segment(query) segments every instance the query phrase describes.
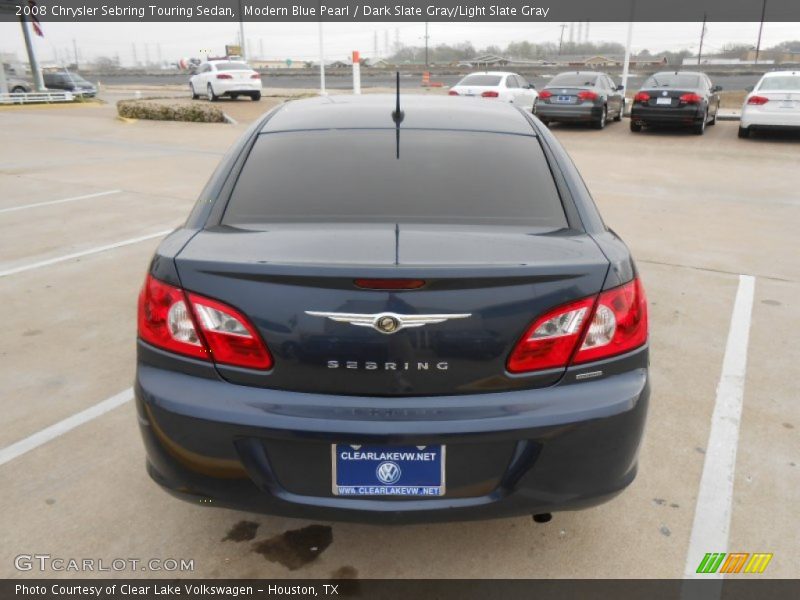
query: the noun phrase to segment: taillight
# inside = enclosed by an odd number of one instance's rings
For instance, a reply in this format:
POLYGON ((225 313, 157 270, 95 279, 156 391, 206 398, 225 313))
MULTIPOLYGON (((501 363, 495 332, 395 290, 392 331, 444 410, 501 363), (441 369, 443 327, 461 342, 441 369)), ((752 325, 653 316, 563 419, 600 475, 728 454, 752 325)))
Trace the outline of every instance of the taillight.
POLYGON ((578 99, 585 101, 589 100, 592 101, 596 100, 598 97, 598 93, 591 91, 586 90, 580 91, 577 95, 578 99))
POLYGON ((216 77, 218 79, 233 79, 232 75, 223 73, 219 74, 217 74, 216 77))
POLYGON ((261 78, 260 74, 256 73, 254 73, 249 77, 252 79, 259 79, 261 78))
POLYGON ((583 363, 610 357, 630 351, 642 345, 647 341, 648 331, 648 321, 646 297, 642 284, 638 278, 626 284, 601 293, 592 318, 573 363, 583 363))
POLYGON ((763 96, 759 96, 751 96, 747 101, 747 105, 763 105, 770 101, 768 98, 763 96))
POLYGON ((508 371, 514 373, 526 372, 566 366, 584 329, 584 324, 596 299, 592 297, 557 307, 538 318, 519 341, 509 357, 507 364, 508 371))
POLYGON ((138 333, 140 338, 150 344, 174 352, 206 360, 211 360, 207 348, 198 335, 193 318, 188 308, 188 302, 182 289, 164 283, 148 275, 139 296, 138 309, 138 333))
POLYGON ((488 98, 495 98, 499 97, 499 93, 496 91, 486 91, 482 92, 481 97, 488 98))
POLYGON ((645 92, 638 92, 634 97, 634 102, 645 103, 649 102, 650 98, 649 94, 645 92))
POLYGON ((701 103, 703 99, 700 95, 693 93, 688 93, 680 96, 679 101, 682 104, 697 104, 701 103))
POLYGON ((217 363, 255 369, 266 370, 272 367, 273 361, 268 349, 246 317, 228 305, 196 294, 186 294, 183 290, 160 281, 148 275, 139 297, 138 314, 138 327, 140 339, 152 345, 170 351, 205 360, 212 360, 217 363))
POLYGON ((537 319, 516 345, 507 362, 508 372, 518 373, 557 368, 566 368, 570 362, 576 364, 599 360, 630 351, 647 342, 648 328, 646 297, 641 283, 638 278, 629 283, 594 296, 563 305, 549 311, 537 319))
POLYGON ((413 279, 369 279, 362 278, 354 280, 355 285, 360 288, 366 289, 385 290, 419 289, 425 285, 425 280, 413 279))
POLYGON ((453 90, 450 90, 448 93, 448 95, 453 96, 457 96, 459 95, 457 91, 453 90))
POLYGON ((547 99, 552 97, 553 96, 552 92, 551 92, 547 90, 542 90, 537 96, 541 99, 547 99))
POLYGON ((235 309, 223 303, 189 292, 188 297, 214 362, 241 367, 265 370, 270 369, 273 363, 271 355, 255 330, 246 317, 235 309))

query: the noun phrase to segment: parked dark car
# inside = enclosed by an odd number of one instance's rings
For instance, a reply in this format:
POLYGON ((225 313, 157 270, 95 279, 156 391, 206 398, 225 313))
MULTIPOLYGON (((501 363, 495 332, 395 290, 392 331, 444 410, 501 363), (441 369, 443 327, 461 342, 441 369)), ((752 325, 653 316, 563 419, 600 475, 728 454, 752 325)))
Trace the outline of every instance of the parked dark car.
POLYGON ((47 72, 43 73, 43 78, 45 87, 52 90, 60 90, 69 91, 77 95, 87 97, 95 97, 97 93, 95 86, 79 75, 65 71, 47 72))
POLYGON ((720 103, 720 98, 718 92, 722 90, 721 86, 713 84, 707 75, 701 72, 682 72, 660 72, 649 77, 635 96, 632 104, 630 128, 635 132, 641 131, 643 126, 659 126, 668 125, 690 127, 695 134, 703 135, 706 125, 715 125, 720 103))
POLYGON ((608 74, 590 71, 578 71, 558 74, 542 90, 534 107, 534 113, 543 123, 548 124, 553 121, 560 122, 587 122, 599 129, 604 128, 608 118, 612 117, 616 121, 620 121, 624 114, 624 96, 621 85, 616 85, 608 74))
POLYGON ((150 476, 172 494, 195 503, 308 518, 384 522, 453 520, 546 513, 594 506, 618 494, 634 480, 649 396, 647 305, 637 270, 626 246, 603 222, 574 165, 553 135, 527 112, 506 103, 465 102, 462 98, 407 96, 398 114, 394 96, 366 95, 308 99, 281 105, 256 122, 223 159, 185 224, 165 238, 156 251, 139 298, 136 402, 150 476))

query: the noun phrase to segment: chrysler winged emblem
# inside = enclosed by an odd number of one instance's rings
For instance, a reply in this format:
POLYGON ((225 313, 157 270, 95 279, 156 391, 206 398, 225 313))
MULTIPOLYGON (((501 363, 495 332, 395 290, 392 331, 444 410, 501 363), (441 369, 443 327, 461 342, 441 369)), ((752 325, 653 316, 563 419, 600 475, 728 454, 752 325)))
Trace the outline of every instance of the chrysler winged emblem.
POLYGON ((420 327, 429 324, 440 323, 452 319, 461 319, 470 317, 472 313, 432 314, 409 315, 387 312, 370 314, 305 311, 308 315, 326 318, 336 321, 362 327, 370 327, 384 334, 392 334, 406 328, 420 327))

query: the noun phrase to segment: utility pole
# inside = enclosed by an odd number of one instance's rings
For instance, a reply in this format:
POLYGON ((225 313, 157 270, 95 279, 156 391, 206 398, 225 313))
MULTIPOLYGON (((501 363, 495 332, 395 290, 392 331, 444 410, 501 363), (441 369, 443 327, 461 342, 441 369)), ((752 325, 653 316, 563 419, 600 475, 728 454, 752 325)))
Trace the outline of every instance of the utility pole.
POLYGON ((138 61, 136 47, 136 42, 132 43, 132 53, 133 65, 134 67, 138 66, 138 61))
POLYGON ((632 0, 631 4, 631 8, 628 26, 625 55, 623 65, 622 79, 621 84, 623 88, 622 93, 624 99, 627 92, 627 85, 629 74, 633 30, 633 26, 635 15, 635 2, 632 0))
POLYGON ((705 33, 706 33, 706 28, 707 16, 705 12, 704 15, 703 22, 702 26, 699 47, 697 64, 700 65, 701 63, 702 52, 705 33))
POLYGON ((45 90, 41 70, 38 63, 33 46, 28 23, 24 16, 20 15, 20 22, 22 27, 25 44, 35 88, 40 92, 45 90))
POLYGON ((157 44, 157 56, 159 64, 163 63, 162 62, 162 53, 161 46, 160 42, 158 43, 157 44))
POLYGON ((562 51, 563 41, 565 29, 567 28, 567 24, 562 24, 560 25, 561 31, 558 49, 558 55, 561 55, 562 51))
POLYGON ((321 19, 318 23, 318 36, 319 46, 320 68, 320 93, 323 97, 327 95, 325 84, 325 68, 323 44, 323 25, 321 19))
POLYGON ((245 46, 244 28, 243 21, 243 17, 244 15, 242 5, 242 0, 239 0, 238 4, 239 16, 239 28, 240 46, 241 58, 246 61, 247 57, 247 54, 245 46))
POLYGON ((759 29, 755 58, 755 64, 758 64, 762 36, 762 32, 764 23, 766 6, 767 0, 763 0, 762 9, 761 19, 759 29))
POLYGON ((72 41, 73 43, 74 60, 75 66, 75 71, 79 71, 79 64, 78 51, 77 47, 76 40, 74 37, 72 41))
POLYGON ((425 61, 426 71, 429 67, 429 37, 428 28, 429 24, 426 20, 425 25, 425 61))

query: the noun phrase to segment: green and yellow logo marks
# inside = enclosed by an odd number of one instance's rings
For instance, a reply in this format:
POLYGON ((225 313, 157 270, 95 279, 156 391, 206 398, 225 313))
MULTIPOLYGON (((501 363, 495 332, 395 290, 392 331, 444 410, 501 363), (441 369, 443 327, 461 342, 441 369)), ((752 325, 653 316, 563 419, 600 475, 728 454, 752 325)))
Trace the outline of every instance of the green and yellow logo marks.
POLYGON ((705 574, 713 574, 717 573, 730 574, 746 573, 749 574, 763 573, 773 556, 773 553, 706 553, 704 557, 697 568, 696 573, 705 574))

